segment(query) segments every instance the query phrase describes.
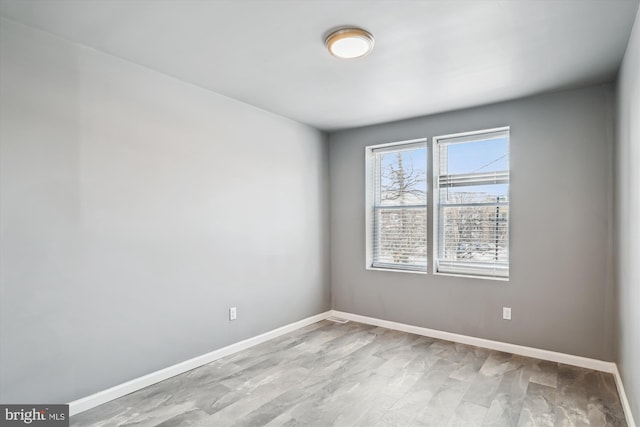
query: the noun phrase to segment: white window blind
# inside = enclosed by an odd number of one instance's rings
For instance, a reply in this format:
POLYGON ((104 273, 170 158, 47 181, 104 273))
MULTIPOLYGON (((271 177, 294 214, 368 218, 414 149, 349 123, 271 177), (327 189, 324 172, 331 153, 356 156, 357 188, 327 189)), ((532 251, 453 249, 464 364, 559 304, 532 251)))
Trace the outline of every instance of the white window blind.
POLYGON ((436 208, 435 265, 436 272, 465 275, 505 278, 509 278, 509 128, 503 128, 485 131, 434 138, 434 204, 436 208))
POLYGON ((427 182, 426 175, 427 163, 426 140, 369 148, 372 163, 371 186, 372 193, 370 239, 371 267, 422 271, 426 271, 427 263, 427 182))

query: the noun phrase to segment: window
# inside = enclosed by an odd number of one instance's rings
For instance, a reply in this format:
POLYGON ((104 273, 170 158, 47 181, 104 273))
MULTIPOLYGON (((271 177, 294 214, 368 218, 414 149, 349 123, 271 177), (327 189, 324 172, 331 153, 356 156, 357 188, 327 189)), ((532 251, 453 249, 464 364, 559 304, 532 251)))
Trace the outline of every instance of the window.
POLYGON ((437 137, 433 141, 434 167, 434 272, 439 273, 505 278, 509 277, 509 128, 502 128, 485 131, 437 137))
POLYGON ((368 205, 367 221, 368 225, 367 244, 367 268, 383 268, 427 272, 427 158, 426 139, 415 140, 372 147, 367 147, 368 161, 367 197, 368 205))

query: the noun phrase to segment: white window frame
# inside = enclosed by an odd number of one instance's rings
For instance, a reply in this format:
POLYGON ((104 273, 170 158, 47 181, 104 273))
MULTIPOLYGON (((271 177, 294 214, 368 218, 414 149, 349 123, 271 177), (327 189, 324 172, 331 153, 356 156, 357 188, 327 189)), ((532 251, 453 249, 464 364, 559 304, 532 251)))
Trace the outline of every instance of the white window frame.
MULTIPOLYGON (((456 269, 450 265, 448 269, 440 269, 439 253, 440 235, 439 228, 440 204, 440 144, 444 142, 451 143, 453 139, 457 143, 487 140, 503 136, 510 137, 510 127, 502 127, 433 137, 431 146, 432 158, 432 185, 428 190, 432 192, 433 198, 431 210, 433 223, 432 234, 433 249, 432 256, 433 275, 451 276, 504 281, 509 281, 510 259, 507 264, 506 273, 495 268, 492 274, 487 274, 491 270, 485 267, 474 267, 471 262, 466 268, 458 265, 456 269)), ((511 210, 510 208, 508 225, 509 249, 511 245, 511 210)), ((505 182, 509 183, 509 192, 511 191, 510 180, 511 165, 505 182)), ((510 197, 508 197, 509 208, 511 206, 510 197)))
MULTIPOLYGON (((395 151, 400 147, 405 146, 407 150, 414 148, 423 147, 427 150, 427 169, 429 164, 428 157, 428 153, 427 138, 414 139, 374 145, 365 147, 365 156, 366 162, 365 169, 366 173, 365 228, 366 254, 366 263, 365 268, 368 270, 399 272, 419 274, 427 274, 429 266, 429 258, 428 247, 426 247, 426 267, 418 269, 411 267, 404 268, 398 265, 392 264, 386 266, 378 265, 374 265, 374 255, 375 199, 375 185, 374 180, 376 176, 376 165, 375 154, 386 150, 391 151, 395 151)), ((429 182, 426 183, 427 191, 425 202, 426 213, 425 242, 427 242, 429 225, 429 205, 428 200, 429 182)), ((426 178, 428 181, 428 170, 426 178)))

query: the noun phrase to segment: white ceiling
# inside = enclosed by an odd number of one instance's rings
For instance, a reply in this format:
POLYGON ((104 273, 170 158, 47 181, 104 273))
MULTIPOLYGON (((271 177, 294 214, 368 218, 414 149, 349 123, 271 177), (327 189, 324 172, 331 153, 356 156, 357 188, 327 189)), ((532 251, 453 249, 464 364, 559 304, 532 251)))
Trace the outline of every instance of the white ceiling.
POLYGON ((638 5, 637 0, 578 0, 368 1, 299 1, 111 0, 52 0, 46 1, 0 0, 0 15, 111 54, 264 109, 325 130, 334 130, 441 112, 505 100, 543 92, 612 80, 622 59, 638 5), (360 26, 372 32, 377 40, 373 53, 362 59, 346 61, 333 58, 324 50, 323 37, 329 29, 345 25, 360 26))

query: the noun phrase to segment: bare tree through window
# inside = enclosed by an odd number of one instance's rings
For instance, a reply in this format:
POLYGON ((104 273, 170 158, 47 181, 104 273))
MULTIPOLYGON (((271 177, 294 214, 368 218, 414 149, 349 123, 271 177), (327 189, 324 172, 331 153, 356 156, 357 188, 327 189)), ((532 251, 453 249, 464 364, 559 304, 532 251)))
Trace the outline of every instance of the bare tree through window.
POLYGON ((426 268, 426 147, 423 145, 410 149, 401 146, 397 151, 385 151, 376 155, 378 189, 376 189, 375 230, 376 237, 374 264, 389 266, 393 265, 403 267, 426 268))

